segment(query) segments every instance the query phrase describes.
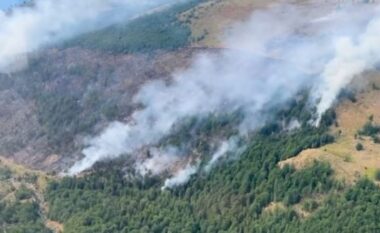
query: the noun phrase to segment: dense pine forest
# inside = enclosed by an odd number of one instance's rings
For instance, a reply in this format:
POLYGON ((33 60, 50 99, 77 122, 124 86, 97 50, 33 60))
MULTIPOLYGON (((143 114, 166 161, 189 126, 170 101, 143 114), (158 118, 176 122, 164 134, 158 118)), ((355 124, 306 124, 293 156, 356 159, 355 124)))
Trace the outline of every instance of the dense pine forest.
MULTIPOLYGON (((119 161, 106 162, 88 176, 75 178, 66 177, 62 181, 50 183, 46 194, 50 207, 49 218, 65 223, 65 232, 308 232, 309 228, 316 232, 352 232, 351 228, 363 228, 362 221, 372 221, 359 214, 357 221, 352 221, 352 216, 356 216, 364 209, 370 214, 378 209, 371 202, 378 202, 379 190, 371 181, 363 180, 353 187, 349 187, 333 179, 333 172, 328 163, 316 162, 303 170, 297 170, 290 166, 279 167, 277 162, 298 154, 302 149, 319 147, 334 140, 326 131, 334 121, 335 114, 331 113, 325 115, 322 126, 318 128, 310 127, 306 123, 311 116, 305 108, 305 102, 291 104, 289 109, 281 111, 277 114, 285 119, 302 115, 305 123, 303 127, 292 132, 279 131, 273 122, 264 127, 249 139, 249 146, 239 157, 223 162, 208 173, 200 173, 192 178, 190 182, 184 186, 162 191, 162 181, 161 177, 134 178, 129 175, 128 179, 119 161), (274 203, 281 203, 280 207, 268 211, 268 206, 274 203), (308 217, 301 216, 299 210, 307 213, 308 217), (335 225, 336 221, 350 224, 335 225)), ((215 124, 216 129, 226 124, 215 124)), ((201 128, 198 134, 202 134, 201 128)))
POLYGON ((88 176, 80 178, 65 178, 61 181, 50 183, 47 193, 50 206, 50 217, 66 224, 65 232, 311 232, 352 232, 354 228, 361 232, 376 232, 380 227, 373 218, 379 214, 380 189, 371 181, 364 179, 351 188, 332 178, 333 172, 328 163, 316 162, 303 170, 296 170, 290 166, 279 168, 277 163, 300 150, 329 142, 322 130, 304 128, 290 134, 278 133, 264 136, 258 135, 253 138, 251 144, 238 160, 228 161, 214 169, 208 174, 200 174, 193 178, 188 185, 170 190, 161 190, 160 177, 141 180, 126 179, 124 173, 117 169, 116 163, 112 163, 88 176), (273 203, 283 203, 280 207, 270 210, 265 209, 273 203), (301 216, 299 211, 304 211, 307 215, 301 216))

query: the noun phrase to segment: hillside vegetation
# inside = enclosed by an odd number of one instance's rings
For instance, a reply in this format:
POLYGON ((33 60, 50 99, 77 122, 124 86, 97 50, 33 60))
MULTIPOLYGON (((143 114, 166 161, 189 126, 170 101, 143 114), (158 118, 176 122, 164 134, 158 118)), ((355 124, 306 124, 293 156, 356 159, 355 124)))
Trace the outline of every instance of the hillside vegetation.
POLYGON ((147 178, 143 180, 126 179, 124 174, 112 163, 88 176, 81 178, 66 178, 58 183, 50 183, 47 193, 50 207, 49 217, 65 223, 65 232, 224 232, 245 232, 251 229, 259 229, 263 214, 263 209, 272 202, 281 201, 290 209, 305 198, 329 193, 341 189, 341 185, 331 178, 332 170, 328 164, 316 163, 305 170, 297 171, 290 166, 280 170, 276 164, 287 155, 293 155, 301 148, 314 146, 317 139, 318 143, 324 142, 324 131, 308 128, 289 135, 277 134, 262 136, 258 135, 254 138, 251 146, 241 155, 239 160, 227 162, 217 167, 208 174, 202 174, 193 178, 188 185, 169 191, 161 191, 162 182, 159 177, 147 178))
MULTIPOLYGON (((162 180, 159 176, 144 179, 126 178, 118 162, 105 163, 88 176, 75 178, 66 178, 59 182, 50 183, 46 194, 50 207, 49 217, 65 224, 65 232, 305 232, 313 228, 313 232, 352 232, 352 228, 364 232, 373 232, 380 227, 373 219, 378 213, 380 189, 368 180, 361 180, 352 187, 334 179, 334 171, 327 162, 314 162, 300 169, 287 165, 280 168, 277 162, 296 155, 304 149, 318 147, 333 142, 327 134, 328 125, 334 122, 333 118, 325 118, 323 125, 320 129, 305 126, 290 133, 267 130, 276 128, 267 126, 252 138, 250 145, 238 160, 224 161, 209 173, 200 173, 192 178, 188 185, 170 190, 161 190, 162 180)), ((296 114, 305 115, 300 105, 296 105, 281 114, 290 117, 296 114)))
MULTIPOLYGON (((351 232, 356 229, 361 232, 376 232, 380 227, 375 218, 379 214, 380 188, 362 175, 356 178, 356 183, 345 183, 337 166, 328 159, 322 160, 318 157, 310 157, 307 162, 301 165, 282 161, 295 161, 307 151, 314 150, 322 150, 340 144, 343 133, 338 131, 344 126, 339 106, 336 114, 332 111, 326 114, 319 129, 307 125, 311 115, 305 101, 295 101, 277 113, 277 119, 288 121, 295 118, 300 120, 302 127, 291 132, 279 130, 276 122, 270 122, 249 139, 249 147, 236 159, 224 161, 208 173, 202 172, 192 178, 187 185, 170 190, 161 191, 162 177, 147 177, 142 180, 136 177, 125 178, 125 170, 120 162, 107 162, 97 167, 90 175, 83 177, 66 178, 59 182, 51 182, 46 193, 50 208, 49 217, 65 224, 65 232, 290 232, 307 232, 311 229, 315 232, 351 232)), ((207 135, 210 130, 206 124, 199 124, 203 127, 197 129, 200 135, 207 135)), ((363 124, 351 132, 359 132, 370 117, 363 119, 363 124)), ((188 140, 185 134, 178 139, 188 140)), ((235 124, 233 119, 226 124, 235 124)), ((359 95, 356 103, 361 104, 359 95)))
POLYGON ((343 98, 336 108, 337 124, 330 129, 331 133, 336 135, 336 142, 318 149, 306 150, 301 153, 296 157, 280 163, 281 166, 285 164, 291 164, 298 168, 302 168, 315 160, 329 162, 334 170, 337 178, 352 184, 364 177, 366 177, 376 182, 376 173, 380 168, 380 148, 378 138, 380 119, 380 92, 377 87, 380 83, 380 77, 378 71, 375 71, 357 79, 352 86, 359 86, 355 82, 361 82, 361 88, 358 89, 354 98, 343 98), (357 145, 362 145, 362 149, 358 149, 357 145))
MULTIPOLYGON (((204 169, 215 151, 216 143, 238 135, 237 129, 245 116, 240 110, 223 114, 206 114, 201 117, 189 117, 174 125, 171 133, 159 141, 157 147, 176 146, 186 152, 186 163, 201 160, 199 171, 183 186, 163 189, 164 181, 170 174, 140 175, 128 156, 96 163, 91 169, 77 176, 65 177, 60 174, 81 158, 84 143, 89 135, 97 135, 112 121, 128 122, 132 113, 143 106, 133 103, 133 97, 144 84, 155 80, 172 81, 171 74, 185 69, 199 52, 210 53, 221 51, 220 36, 235 20, 247 18, 252 10, 265 7, 273 1, 257 0, 193 0, 143 15, 131 21, 82 35, 55 47, 50 47, 30 55, 30 63, 27 69, 16 73, 0 75, 0 155, 5 157, 0 158, 0 232, 21 233, 56 233, 173 232, 291 233, 380 232, 380 143, 380 76, 377 71, 366 75, 367 84, 361 81, 359 89, 349 88, 342 92, 338 104, 324 114, 319 128, 312 125, 316 110, 309 106, 307 88, 301 91, 283 106, 273 106, 269 111, 272 117, 256 130, 237 138, 242 153, 231 153, 216 162, 211 170, 204 169), (288 128, 291 122, 297 122, 296 127, 288 128)), ((149 157, 149 151, 143 148, 141 153, 149 157)))
POLYGON ((139 17, 130 22, 111 26, 101 30, 85 34, 67 42, 65 42, 64 47, 74 47, 78 46, 83 48, 99 50, 103 52, 118 53, 122 53, 151 52, 158 49, 165 50, 172 50, 186 46, 190 42, 191 28, 179 20, 178 15, 202 2, 202 0, 192 0, 185 3, 179 3, 166 9, 150 13, 139 17))
POLYGON ((0 154, 14 159, 18 162, 35 168, 57 172, 67 168, 80 158, 83 141, 86 136, 98 133, 109 122, 116 120, 125 121, 138 106, 133 103, 132 98, 144 83, 151 80, 162 79, 170 80, 172 72, 185 68, 190 62, 197 50, 186 48, 190 40, 190 28, 178 19, 179 14, 197 5, 200 1, 195 0, 176 5, 141 16, 129 22, 82 35, 54 48, 48 48, 30 55, 28 69, 7 75, 0 74, 0 111, 4 113, 0 115, 0 154))
POLYGON ((49 233, 56 229, 50 225, 53 221, 48 220, 46 216, 47 212, 47 205, 45 202, 43 194, 46 188, 47 184, 51 178, 43 173, 38 171, 34 171, 15 164, 12 161, 4 159, 0 159, 0 231, 5 232, 21 232, 30 233, 34 232, 49 233))

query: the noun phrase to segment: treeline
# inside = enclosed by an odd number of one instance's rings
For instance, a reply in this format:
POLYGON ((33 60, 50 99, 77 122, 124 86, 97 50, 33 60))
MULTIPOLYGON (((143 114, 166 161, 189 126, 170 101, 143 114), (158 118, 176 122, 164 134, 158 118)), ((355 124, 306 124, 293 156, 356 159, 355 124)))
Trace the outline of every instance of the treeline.
MULTIPOLYGON (((67 177, 59 182, 54 182, 49 185, 46 195, 50 207, 49 218, 65 223, 65 232, 244 232, 249 232, 256 227, 256 223, 263 219, 265 208, 273 202, 283 203, 288 209, 304 200, 319 195, 326 195, 334 191, 342 189, 342 184, 332 179, 332 170, 328 164, 317 162, 302 170, 297 170, 290 166, 279 167, 278 162, 296 155, 304 149, 318 147, 332 142, 334 138, 327 133, 328 127, 335 122, 335 115, 333 111, 325 115, 319 128, 313 127, 306 123, 313 119, 312 111, 307 106, 307 95, 288 104, 285 109, 276 110, 277 118, 249 137, 249 146, 237 159, 222 162, 208 173, 201 171, 191 179, 187 185, 171 190, 162 191, 163 177, 147 177, 142 179, 131 176, 126 177, 125 169, 112 163, 103 163, 88 176, 80 177, 67 177), (281 122, 289 122, 297 118, 303 126, 290 132, 282 129, 281 122)), ((206 144, 212 137, 229 137, 244 117, 240 111, 232 114, 212 115, 202 119, 190 118, 175 127, 172 135, 162 141, 164 143, 179 145, 186 142, 198 149, 207 157, 208 150, 198 146, 199 142, 206 144)), ((309 209, 313 209, 315 205, 310 205, 309 209)))
POLYGON ((158 49, 169 50, 175 49, 186 46, 190 42, 191 30, 189 26, 179 20, 177 15, 193 7, 203 0, 192 0, 185 3, 179 3, 164 10, 148 14, 126 23, 111 26, 101 30, 85 34, 67 42, 62 46, 69 47, 79 46, 84 48, 93 49, 114 53, 150 52, 158 49))
POLYGON ((358 132, 358 135, 361 136, 366 136, 371 137, 375 144, 376 143, 380 143, 379 132, 380 134, 380 126, 375 124, 373 121, 373 116, 370 116, 367 122, 358 132))
POLYGON ((170 191, 161 191, 162 178, 158 177, 147 178, 143 180, 126 178, 124 172, 112 166, 98 170, 89 176, 77 178, 66 178, 59 182, 54 182, 50 184, 46 195, 49 202, 50 210, 49 217, 59 221, 65 223, 65 232, 225 232, 248 232, 255 227, 256 222, 262 219, 264 209, 272 202, 281 202, 290 207, 300 202, 305 198, 329 193, 333 190, 340 190, 342 185, 331 178, 332 171, 329 165, 324 163, 314 163, 309 167, 299 171, 287 165, 282 170, 277 166, 278 162, 294 155, 299 151, 325 142, 325 128, 304 127, 291 133, 274 133, 268 136, 257 134, 253 139, 252 143, 239 159, 220 164, 208 174, 201 172, 192 179, 189 184, 170 191))
POLYGON ((264 215, 254 225, 251 232, 264 233, 264 232, 285 233, 299 233, 304 232, 327 233, 333 233, 337 232, 344 233, 358 232, 371 233, 380 232, 380 224, 377 218, 380 213, 379 204, 380 206, 380 188, 371 181, 365 179, 358 182, 355 186, 340 194, 331 194, 320 204, 316 206, 317 209, 311 215, 305 219, 299 217, 295 211, 291 209, 279 210, 274 213, 264 215))
POLYGON ((111 167, 83 178, 66 178, 60 182, 50 184, 47 194, 50 205, 50 217, 65 223, 65 232, 232 232, 322 232, 364 232, 378 232, 380 228, 377 218, 380 213, 380 190, 372 181, 362 180, 352 188, 348 188, 331 178, 332 170, 328 164, 317 162, 302 170, 296 170, 290 166, 279 169, 276 162, 285 157, 280 152, 292 152, 297 139, 306 136, 298 131, 297 136, 262 139, 257 137, 256 141, 238 161, 222 164, 208 174, 199 174, 187 185, 171 191, 160 191, 161 181, 157 178, 150 178, 143 181, 126 179, 124 173, 111 167), (263 211, 271 203, 283 203, 284 207, 273 211, 263 211), (302 208, 309 216, 305 218, 296 209, 302 208))

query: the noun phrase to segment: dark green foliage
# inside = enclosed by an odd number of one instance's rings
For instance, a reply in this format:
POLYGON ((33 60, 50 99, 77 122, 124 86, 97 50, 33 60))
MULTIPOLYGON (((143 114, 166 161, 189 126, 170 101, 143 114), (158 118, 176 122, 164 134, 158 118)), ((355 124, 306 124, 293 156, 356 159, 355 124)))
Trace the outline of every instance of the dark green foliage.
POLYGON ((277 132, 281 131, 281 126, 277 123, 272 123, 270 124, 269 124, 265 126, 260 130, 260 134, 263 136, 269 136, 275 133, 279 133, 277 132))
MULTIPOLYGON (((306 106, 306 101, 292 102, 286 110, 277 112, 279 119, 288 122, 292 119, 301 119, 303 126, 290 132, 284 130, 275 122, 270 122, 263 128, 249 137, 252 142, 237 160, 221 163, 208 173, 201 171, 190 180, 189 184, 170 190, 162 191, 162 178, 154 177, 141 179, 130 174, 129 178, 125 178, 125 170, 116 162, 105 163, 98 166, 91 175, 84 177, 68 177, 59 182, 50 183, 46 196, 50 207, 50 218, 65 223, 65 231, 78 233, 87 232, 246 232, 253 228, 256 221, 260 220, 264 208, 271 202, 283 202, 290 207, 300 202, 303 198, 327 193, 340 187, 331 177, 332 171, 328 164, 316 162, 304 170, 296 170, 290 166, 286 166, 281 169, 276 164, 280 161, 296 155, 304 149, 317 147, 333 142, 334 138, 326 133, 329 121, 325 121, 318 129, 305 123, 312 118, 306 106)), ((211 153, 208 149, 210 138, 227 138, 235 133, 236 127, 242 122, 243 114, 239 112, 219 115, 213 114, 204 118, 189 118, 174 127, 173 134, 162 140, 161 144, 184 146, 196 149, 206 156, 211 153)), ((287 218, 297 218, 292 213, 287 218)))
POLYGON ((320 163, 315 163, 311 167, 298 171, 288 165, 281 169, 276 165, 280 161, 296 154, 301 150, 324 142, 325 130, 309 127, 287 134, 280 133, 269 136, 258 135, 254 137, 253 142, 241 156, 239 160, 217 166, 208 174, 200 173, 191 180, 189 184, 170 191, 161 191, 162 179, 150 178, 142 180, 130 178, 126 179, 125 174, 114 166, 110 166, 105 169, 99 169, 90 176, 79 178, 66 178, 59 182, 55 182, 50 184, 46 195, 50 205, 50 217, 65 223, 65 231, 78 233, 83 232, 217 232, 225 231, 232 232, 245 232, 252 228, 261 217, 262 210, 272 201, 284 201, 290 206, 297 203, 305 197, 328 192, 338 186, 331 178, 332 171, 328 164, 320 163))
POLYGON ((338 98, 343 99, 347 99, 354 103, 357 101, 355 94, 352 90, 351 90, 346 89, 342 90, 338 97, 338 98))
POLYGON ((115 53, 151 52, 158 49, 163 49, 170 50, 186 46, 188 44, 191 31, 187 25, 181 22, 177 18, 178 14, 194 6, 200 2, 200 0, 193 0, 186 3, 180 3, 165 10, 147 15, 136 19, 130 22, 123 24, 111 26, 99 31, 88 33, 66 43, 65 46, 69 47, 78 46, 86 48, 100 50, 115 53))
POLYGON ((371 137, 374 143, 380 143, 380 139, 378 135, 380 132, 380 126, 374 124, 373 121, 373 116, 372 114, 369 118, 369 121, 364 125, 362 129, 358 131, 358 134, 362 136, 367 136, 371 137))
POLYGON ((306 211, 311 212, 318 208, 318 203, 314 200, 307 200, 309 201, 305 201, 305 203, 303 205, 303 209, 306 211))
POLYGON ((71 96, 62 95, 56 94, 50 93, 52 94, 44 94, 39 96, 38 100, 38 104, 39 122, 43 125, 45 129, 51 145, 55 145, 55 147, 59 148, 67 145, 67 143, 73 140, 73 136, 80 130, 78 126, 78 116, 80 113, 80 107, 76 98, 71 96))
POLYGON ((372 121, 368 121, 358 133, 359 135, 368 136, 372 136, 370 137, 376 136, 376 134, 380 133, 380 126, 375 125, 372 121))
POLYGON ((178 124, 174 126, 170 135, 162 139, 160 145, 170 145, 179 147, 184 150, 190 151, 193 150, 197 150, 198 152, 206 155, 212 153, 212 149, 209 142, 213 140, 225 140, 232 136, 237 134, 237 127, 242 121, 244 117, 240 111, 228 114, 211 114, 205 117, 200 118, 198 117, 193 117, 185 119, 178 124))
POLYGON ((275 109, 280 109, 280 110, 276 115, 277 118, 284 121, 288 124, 291 120, 298 119, 303 125, 307 125, 307 122, 312 119, 312 112, 313 112, 309 105, 308 101, 309 97, 309 90, 303 90, 298 96, 290 101, 285 108, 277 106, 276 105, 275 109))
POLYGON ((323 127, 327 127, 333 125, 335 122, 336 124, 336 114, 334 110, 332 109, 330 109, 325 112, 325 113, 322 117, 320 124, 323 127))
POLYGON ((23 186, 24 187, 22 187, 16 191, 15 196, 17 200, 24 200, 29 199, 33 197, 33 191, 30 190, 23 186))
POLYGON ((305 219, 298 217, 296 213, 290 209, 277 211, 274 215, 265 215, 255 223, 252 232, 290 233, 301 233, 305 232, 324 233, 333 233, 338 232, 342 233, 361 232, 371 233, 380 231, 380 226, 379 221, 377 221, 380 211, 379 207, 380 203, 380 191, 378 187, 368 180, 361 180, 358 184, 343 193, 343 195, 337 194, 330 195, 312 215, 305 219))
POLYGON ((369 121, 372 122, 373 122, 374 118, 373 114, 372 116, 371 114, 368 118, 369 121))
POLYGON ((10 169, 5 167, 0 167, 0 180, 7 180, 11 178, 12 173, 10 169))
POLYGON ((380 169, 377 169, 375 172, 375 177, 374 177, 376 181, 380 181, 380 169))
POLYGON ((0 202, 0 232, 17 233, 49 233, 51 232, 44 227, 43 222, 40 216, 40 211, 37 203, 31 202, 21 202, 17 201, 14 203, 10 203, 0 202))
POLYGON ((305 231, 307 229, 312 230, 312 232, 352 232, 352 228, 357 232, 378 232, 380 228, 380 224, 375 220, 380 213, 378 207, 380 203, 380 189, 368 180, 362 180, 354 187, 350 189, 343 196, 331 196, 324 204, 324 206, 302 225, 301 229, 305 231))
POLYGON ((361 151, 364 150, 364 146, 360 143, 357 143, 355 147, 357 151, 361 151))
MULTIPOLYGON (((205 155, 212 153, 214 148, 210 147, 210 141, 218 141, 225 140, 233 136, 238 134, 238 129, 245 118, 244 112, 241 109, 231 113, 216 113, 201 117, 193 117, 184 119, 173 127, 171 134, 161 140, 160 145, 173 145, 179 147, 188 151, 195 150, 200 154, 205 155)), ((308 98, 307 93, 301 93, 297 101, 293 100, 289 102, 283 107, 278 107, 270 111, 276 116, 273 120, 268 120, 267 124, 257 131, 251 134, 263 138, 272 136, 276 138, 280 135, 286 132, 291 133, 286 130, 283 125, 284 121, 288 124, 293 120, 297 120, 302 123, 305 136, 308 130, 314 131, 315 129, 308 123, 313 117, 307 104, 308 98)), ((303 141, 297 146, 291 154, 294 155, 306 148, 316 148, 326 144, 334 142, 334 136, 324 133, 307 137, 308 143, 304 144, 303 141)), ((336 121, 336 115, 333 110, 329 110, 322 118, 320 125, 320 130, 315 131, 322 132, 336 121)), ((239 143, 241 144, 247 141, 247 138, 243 139, 241 137, 239 143)))

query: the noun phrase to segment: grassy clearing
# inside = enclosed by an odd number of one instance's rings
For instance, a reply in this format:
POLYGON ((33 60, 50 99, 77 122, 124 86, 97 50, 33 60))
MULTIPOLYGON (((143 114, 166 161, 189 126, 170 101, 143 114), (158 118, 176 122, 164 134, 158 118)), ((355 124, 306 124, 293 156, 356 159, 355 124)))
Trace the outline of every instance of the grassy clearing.
POLYGON ((317 149, 311 149, 302 151, 299 155, 293 158, 280 162, 279 165, 292 164, 299 169, 316 160, 326 161, 330 163, 335 172, 335 175, 338 179, 343 180, 351 184, 355 182, 360 178, 365 176, 375 181, 375 174, 377 169, 380 169, 380 145, 373 142, 372 137, 358 136, 357 133, 368 121, 369 117, 373 115, 373 120, 374 124, 380 124, 380 91, 373 86, 380 86, 380 73, 370 73, 353 82, 364 82, 358 90, 357 98, 356 102, 345 100, 338 105, 336 109, 338 125, 331 128, 331 132, 336 135, 336 142, 317 149), (358 151, 355 146, 360 143, 364 146, 364 150, 358 151))

